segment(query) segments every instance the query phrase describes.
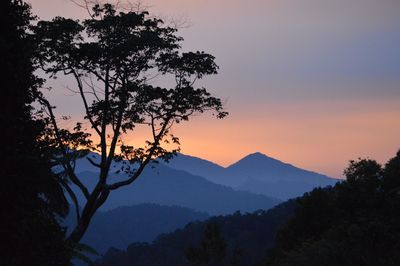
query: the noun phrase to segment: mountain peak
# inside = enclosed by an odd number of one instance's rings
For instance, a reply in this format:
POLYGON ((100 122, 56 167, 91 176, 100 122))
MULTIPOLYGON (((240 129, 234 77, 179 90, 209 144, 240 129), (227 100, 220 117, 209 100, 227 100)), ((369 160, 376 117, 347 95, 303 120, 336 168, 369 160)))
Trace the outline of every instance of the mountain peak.
POLYGON ((264 157, 270 158, 270 157, 260 152, 255 152, 253 153, 252 153, 244 157, 245 158, 266 158, 264 157))
POLYGON ((244 157, 227 168, 236 166, 234 165, 245 164, 262 164, 267 162, 269 163, 273 163, 284 164, 284 163, 278 160, 268 156, 267 155, 260 152, 254 152, 244 157))
POLYGON ((240 190, 249 191, 258 194, 272 196, 276 198, 286 199, 296 197, 301 195, 305 192, 312 190, 314 187, 330 185, 334 184, 336 181, 326 176, 317 173, 302 169, 288 163, 279 160, 258 151, 256 151, 243 157, 238 161, 231 165, 225 168, 208 161, 188 155, 180 154, 172 159, 168 165, 171 168, 188 172, 198 176, 204 177, 211 182, 231 187, 240 190))

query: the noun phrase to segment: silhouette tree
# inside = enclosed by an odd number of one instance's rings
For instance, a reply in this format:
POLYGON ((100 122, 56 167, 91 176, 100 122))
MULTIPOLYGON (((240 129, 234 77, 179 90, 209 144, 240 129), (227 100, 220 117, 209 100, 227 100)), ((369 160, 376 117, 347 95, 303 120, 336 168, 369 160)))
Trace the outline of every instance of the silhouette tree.
POLYGON ((382 181, 382 187, 384 191, 388 194, 392 195, 393 194, 398 194, 400 191, 400 150, 399 150, 394 158, 393 158, 386 163, 384 170, 384 178, 382 181))
POLYGON ((36 98, 42 81, 32 74, 35 70, 33 59, 34 46, 27 31, 33 17, 27 4, 18 0, 5 0, 0 3, 0 16, 1 34, 0 45, 1 83, 2 103, 0 107, 0 123, 2 127, 2 140, 5 142, 0 150, 0 175, 1 179, 0 194, 1 205, 0 210, 1 221, 0 234, 1 239, 0 260, 0 265, 69 265, 70 251, 64 239, 64 232, 58 223, 56 217, 66 215, 68 208, 68 204, 58 183, 56 175, 52 173, 49 151, 40 139, 44 129, 44 124, 42 120, 36 119, 31 106, 36 98))
MULTIPOLYGON (((52 105, 42 96, 41 101, 49 115, 49 124, 46 138, 51 141, 56 155, 54 160, 59 162, 65 177, 62 183, 75 205, 77 216, 77 224, 69 238, 77 243, 82 238, 96 210, 103 205, 112 191, 132 183, 138 178, 150 161, 156 158, 168 159, 179 150, 179 139, 170 132, 172 125, 188 120, 191 115, 213 109, 219 119, 228 114, 223 111, 220 99, 213 97, 203 88, 195 88, 195 81, 203 76, 217 73, 217 66, 214 62, 214 57, 203 52, 179 52, 181 39, 176 34, 176 29, 164 25, 162 20, 149 17, 147 12, 118 12, 112 4, 97 5, 93 7, 90 18, 81 22, 59 17, 52 20, 39 22, 34 30, 38 46, 38 62, 47 73, 54 77, 60 73, 74 77, 76 84, 76 92, 80 95, 85 111, 85 119, 91 128, 84 128, 81 120, 72 131, 59 127, 52 105), (76 160, 84 157, 99 170, 96 187, 91 191, 83 184, 74 170, 76 160), (148 126, 151 137, 146 141, 144 147, 125 144, 122 137, 141 125, 148 126), (126 174, 125 180, 112 183, 108 178, 113 161, 123 159, 129 162, 115 172, 126 174), (161 87, 152 84, 154 77, 168 77, 174 77, 175 82, 170 86, 161 87), (81 211, 77 199, 71 186, 76 186, 86 198, 81 211), (90 150, 100 152, 100 159, 96 161, 87 155, 90 150), (175 148, 166 149, 164 143, 172 143, 175 148)), ((164 78, 163 82, 168 83, 168 78, 164 78)))

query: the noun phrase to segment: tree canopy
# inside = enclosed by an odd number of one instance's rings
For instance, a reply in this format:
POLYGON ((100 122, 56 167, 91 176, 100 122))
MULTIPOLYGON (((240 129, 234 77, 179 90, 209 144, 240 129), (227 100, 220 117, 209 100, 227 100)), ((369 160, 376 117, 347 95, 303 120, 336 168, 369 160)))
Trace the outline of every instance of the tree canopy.
POLYGON ((130 184, 138 178, 148 163, 155 158, 169 159, 179 148, 179 138, 171 134, 170 130, 173 125, 188 120, 191 115, 213 109, 215 116, 221 119, 228 114, 223 109, 221 100, 212 96, 205 88, 198 88, 195 81, 207 75, 216 74, 218 69, 213 56, 203 52, 180 52, 182 38, 176 35, 177 29, 166 26, 162 20, 150 17, 147 12, 119 12, 112 4, 93 5, 91 18, 81 21, 57 17, 50 21, 40 21, 34 29, 37 46, 37 62, 50 76, 55 77, 60 74, 72 76, 76 83, 75 92, 80 95, 85 111, 85 121, 78 121, 74 129, 61 128, 57 123, 57 119, 52 104, 42 96, 41 101, 49 115, 46 139, 51 143, 55 154, 54 160, 58 162, 64 174, 63 186, 75 204, 78 219, 77 224, 70 238, 77 242, 81 239, 94 213, 107 199, 111 191, 130 184), (75 172, 75 160, 84 157, 99 170, 98 181, 92 192, 88 190, 75 172), (142 125, 148 126, 151 137, 142 145, 135 146, 124 142, 123 136, 142 125), (117 172, 123 174, 126 178, 118 182, 110 182, 108 175, 114 160, 124 160, 124 165, 117 172), (171 85, 157 86, 152 82, 155 77, 170 77, 176 81, 171 85), (86 199, 81 210, 71 186, 76 186, 86 199), (96 162, 87 155, 89 151, 97 151, 102 158, 96 162), (165 143, 175 144, 174 148, 165 149, 165 143))
POLYGON ((399 251, 400 245, 400 216, 398 211, 400 206, 400 151, 383 167, 373 160, 367 159, 362 159, 355 161, 351 161, 349 166, 345 171, 347 180, 332 187, 315 189, 298 200, 299 206, 294 216, 283 228, 278 234, 275 247, 267 264, 274 265, 399 265, 400 261, 399 251))

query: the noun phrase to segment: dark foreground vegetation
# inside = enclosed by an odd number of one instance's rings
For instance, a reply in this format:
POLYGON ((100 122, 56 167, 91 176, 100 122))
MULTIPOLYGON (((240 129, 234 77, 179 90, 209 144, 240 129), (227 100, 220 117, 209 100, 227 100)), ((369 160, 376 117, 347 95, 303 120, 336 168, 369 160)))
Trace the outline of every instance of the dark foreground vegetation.
POLYGON ((117 265, 282 265, 400 265, 400 215, 398 211, 400 207, 400 152, 383 167, 373 160, 352 161, 345 172, 347 179, 333 187, 319 188, 297 199, 286 202, 270 210, 242 215, 238 213, 228 216, 215 217, 206 221, 187 225, 186 227, 171 234, 161 236, 151 244, 135 243, 129 246, 126 251, 111 249, 98 264, 102 266, 117 265))
POLYGON ((0 265, 68 265, 71 254, 68 246, 64 239, 64 232, 58 223, 56 217, 65 216, 68 210, 68 205, 55 175, 52 173, 49 152, 45 143, 38 141, 44 129, 42 121, 33 118, 31 105, 36 98, 41 81, 32 74, 35 69, 33 65, 33 46, 26 33, 32 16, 27 5, 19 1, 1 1, 0 8, 0 43, 1 85, 2 103, 0 107, 1 138, 3 142, 0 152, 0 176, 1 180, 0 191, 0 225, 1 246, 0 253, 0 265))
POLYGON ((289 201, 267 211, 260 211, 250 214, 241 214, 238 212, 231 215, 214 217, 204 222, 190 223, 182 229, 178 230, 173 233, 159 236, 152 244, 140 243, 134 243, 128 247, 126 251, 111 249, 98 264, 104 266, 119 265, 123 266, 128 265, 185 265, 188 263, 192 265, 229 265, 234 262, 238 265, 253 265, 257 262, 260 262, 265 256, 265 252, 273 247, 276 233, 283 223, 285 223, 293 213, 296 205, 296 201, 289 201))
POLYGON ((332 187, 318 189, 306 194, 298 200, 299 207, 295 215, 278 234, 275 248, 268 260, 268 265, 389 265, 400 265, 400 150, 395 157, 389 160, 383 168, 376 162, 372 160, 361 160, 351 162, 345 172, 347 180, 332 187))

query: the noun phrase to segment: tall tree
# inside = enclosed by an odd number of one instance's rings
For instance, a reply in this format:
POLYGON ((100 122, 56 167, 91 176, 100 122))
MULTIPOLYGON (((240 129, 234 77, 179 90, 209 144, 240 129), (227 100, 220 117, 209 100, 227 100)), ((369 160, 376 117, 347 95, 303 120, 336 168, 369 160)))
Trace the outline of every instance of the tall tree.
POLYGON ((50 160, 47 149, 40 140, 44 127, 43 121, 34 119, 31 104, 35 101, 41 81, 33 75, 35 68, 32 60, 34 47, 27 33, 32 16, 28 4, 18 0, 6 0, 1 2, 1 9, 0 21, 1 37, 0 42, 1 86, 2 102, 0 106, 0 121, 3 144, 0 150, 0 176, 1 180, 0 193, 0 215, 1 219, 0 234, 2 246, 0 250, 0 265, 69 265, 69 253, 64 240, 64 232, 57 222, 56 216, 65 215, 68 209, 68 205, 58 184, 57 177, 52 173, 50 160))
MULTIPOLYGON (((170 129, 174 124, 188 120, 191 115, 209 110, 214 110, 218 118, 223 118, 227 113, 223 111, 220 99, 213 97, 203 88, 195 88, 195 81, 203 76, 217 73, 217 66, 214 62, 214 57, 203 52, 195 52, 179 53, 181 38, 176 35, 176 29, 164 25, 162 20, 149 17, 148 12, 118 12, 112 4, 94 5, 90 18, 81 22, 59 17, 52 20, 39 22, 35 30, 36 37, 38 41, 38 61, 46 72, 54 76, 60 73, 74 77, 76 84, 76 92, 80 95, 85 111, 85 119, 90 128, 82 128, 83 122, 79 121, 73 131, 60 128, 51 104, 42 97, 42 103, 46 106, 49 117, 48 139, 54 141, 53 146, 58 152, 57 158, 65 175, 64 187, 75 204, 77 215, 77 224, 69 238, 78 243, 87 229, 96 210, 102 206, 112 191, 131 184, 139 177, 147 165, 155 158, 169 159, 179 148, 179 139, 171 133, 170 129), (83 184, 74 169, 76 160, 84 156, 93 166, 99 168, 96 187, 91 191, 83 184), (123 142, 123 136, 133 131, 140 125, 148 125, 150 137, 143 146, 133 146, 123 142), (108 180, 110 170, 114 160, 123 160, 130 162, 117 171, 125 174, 125 179, 118 182, 108 180), (174 85, 161 87, 153 84, 152 78, 169 76, 175 79, 174 85), (81 211, 72 186, 78 187, 86 200, 81 211), (96 161, 87 155, 88 151, 97 151, 100 155, 100 159, 96 161), (164 143, 174 143, 174 148, 166 149, 164 143)), ((162 79, 168 84, 167 79, 162 79)))

